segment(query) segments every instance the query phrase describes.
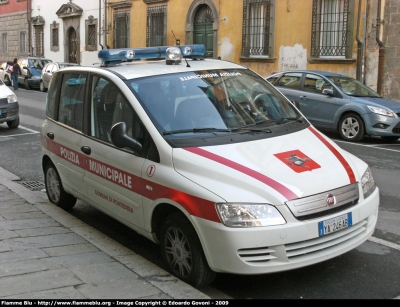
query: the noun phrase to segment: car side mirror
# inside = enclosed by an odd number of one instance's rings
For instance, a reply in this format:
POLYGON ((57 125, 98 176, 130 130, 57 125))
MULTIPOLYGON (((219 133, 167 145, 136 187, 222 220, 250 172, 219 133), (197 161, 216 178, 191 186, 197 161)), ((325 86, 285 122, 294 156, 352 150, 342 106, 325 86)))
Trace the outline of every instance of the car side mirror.
POLYGON ((327 88, 323 90, 322 93, 329 96, 334 96, 334 93, 332 89, 327 88))
POLYGON ((129 148, 133 150, 139 154, 140 156, 142 153, 142 144, 133 138, 129 137, 126 133, 126 124, 123 122, 119 122, 112 126, 111 131, 111 140, 114 145, 119 148, 129 148))
POLYGON ((294 104, 297 109, 300 109, 300 103, 299 102, 295 100, 291 100, 292 104, 294 104))

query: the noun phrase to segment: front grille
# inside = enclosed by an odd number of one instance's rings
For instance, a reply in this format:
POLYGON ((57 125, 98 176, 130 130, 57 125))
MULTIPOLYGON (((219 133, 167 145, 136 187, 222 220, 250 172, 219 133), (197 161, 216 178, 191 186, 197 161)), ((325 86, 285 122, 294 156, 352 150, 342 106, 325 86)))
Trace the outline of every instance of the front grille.
POLYGON ((7 118, 7 112, 2 112, 0 116, 0 118, 7 118))
POLYGON ((304 220, 321 217, 327 215, 352 207, 358 203, 359 193, 358 182, 336 189, 313 195, 288 201, 286 203, 294 216, 299 220, 304 220), (330 193, 336 200, 334 205, 329 205, 327 202, 327 197, 330 193))
POLYGON ((270 253, 275 253, 276 251, 267 247, 261 247, 259 248, 239 249, 238 252, 239 257, 244 261, 248 263, 259 263, 261 264, 277 258, 270 253))
POLYGON ((285 245, 285 247, 288 259, 292 259, 297 258, 308 256, 311 254, 316 253, 323 251, 327 252, 331 248, 344 242, 349 243, 353 240, 358 240, 358 237, 363 237, 367 228, 367 220, 363 220, 358 223, 350 227, 334 233, 328 235, 305 241, 285 245))
POLYGON ((7 105, 8 103, 8 99, 6 98, 1 98, 0 101, 0 105, 7 105))
MULTIPOLYGON (((393 128, 392 132, 395 133, 400 133, 400 122, 393 128)), ((399 116, 400 118, 400 115, 399 116)))

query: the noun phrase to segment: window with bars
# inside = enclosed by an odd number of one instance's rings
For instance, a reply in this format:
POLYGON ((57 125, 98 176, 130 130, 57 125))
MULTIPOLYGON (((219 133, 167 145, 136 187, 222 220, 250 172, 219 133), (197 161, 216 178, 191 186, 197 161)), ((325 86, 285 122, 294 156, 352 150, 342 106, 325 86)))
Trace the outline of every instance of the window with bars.
POLYGON ((118 13, 114 13, 114 37, 113 42, 114 48, 126 48, 130 47, 129 44, 129 32, 130 16, 129 12, 116 12, 118 13))
POLYGON ((3 53, 7 53, 8 51, 8 42, 7 33, 2 33, 2 51, 3 53))
POLYGON ((27 32, 23 31, 21 32, 20 33, 20 38, 19 43, 20 41, 19 51, 21 54, 25 54, 26 52, 26 33, 27 32))
POLYGON ((85 42, 86 48, 85 46, 86 51, 97 51, 97 25, 98 27, 97 20, 93 16, 89 16, 89 19, 85 21, 86 31, 86 44, 85 42))
POLYGON ((243 17, 242 56, 249 57, 268 57, 272 56, 272 47, 273 37, 272 21, 274 17, 274 11, 272 7, 274 0, 244 0, 243 17))
POLYGON ((54 21, 50 26, 50 50, 53 51, 59 51, 59 24, 54 21))
POLYGON ((34 44, 33 55, 36 56, 42 56, 44 55, 43 36, 44 35, 43 30, 43 26, 41 25, 37 26, 34 26, 34 44))
POLYGON ((349 5, 350 0, 313 0, 312 17, 312 27, 311 56, 317 58, 346 58, 350 48, 348 41, 349 30, 349 22, 351 15, 349 5))
POLYGON ((164 46, 166 43, 166 14, 167 6, 155 6, 153 7, 148 7, 147 12, 147 26, 146 45, 147 47, 154 46, 164 46))

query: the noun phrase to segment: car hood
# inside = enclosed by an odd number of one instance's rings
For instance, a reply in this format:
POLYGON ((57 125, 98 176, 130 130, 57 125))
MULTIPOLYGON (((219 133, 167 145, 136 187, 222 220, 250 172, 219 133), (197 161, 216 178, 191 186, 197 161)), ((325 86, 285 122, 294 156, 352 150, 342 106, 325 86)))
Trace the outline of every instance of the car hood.
POLYGON ((351 97, 351 100, 354 100, 359 102, 368 103, 372 103, 372 105, 376 106, 380 106, 388 108, 396 112, 400 111, 400 102, 386 98, 381 97, 377 98, 371 97, 351 97))
POLYGON ((8 95, 11 95, 15 93, 7 86, 5 85, 0 85, 0 99, 5 98, 7 98, 8 95))
POLYGON ((176 171, 185 177, 217 195, 228 202, 245 202, 281 204, 288 200, 304 197, 350 184, 358 181, 367 168, 367 164, 346 152, 313 128, 310 127, 304 130, 283 136, 269 138, 261 140, 226 145, 184 148, 173 149, 173 163, 176 171))

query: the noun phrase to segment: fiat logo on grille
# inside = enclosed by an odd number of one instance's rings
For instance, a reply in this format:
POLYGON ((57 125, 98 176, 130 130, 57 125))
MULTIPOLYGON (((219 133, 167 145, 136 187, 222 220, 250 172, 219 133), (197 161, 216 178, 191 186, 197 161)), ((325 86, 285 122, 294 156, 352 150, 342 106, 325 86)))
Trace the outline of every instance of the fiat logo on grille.
POLYGON ((332 194, 328 194, 326 197, 326 203, 330 206, 332 206, 336 204, 336 199, 334 195, 332 194))

